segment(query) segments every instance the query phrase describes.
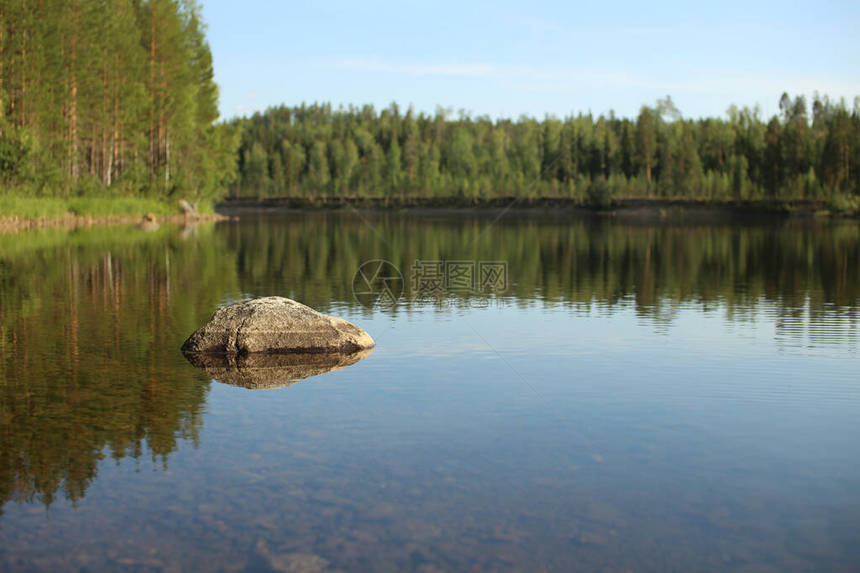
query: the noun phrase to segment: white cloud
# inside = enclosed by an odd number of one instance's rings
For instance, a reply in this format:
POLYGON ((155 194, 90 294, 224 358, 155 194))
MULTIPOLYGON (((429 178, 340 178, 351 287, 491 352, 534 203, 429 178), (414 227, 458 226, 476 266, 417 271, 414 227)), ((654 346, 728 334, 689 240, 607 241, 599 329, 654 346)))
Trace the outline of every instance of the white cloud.
POLYGON ((235 115, 252 115, 257 112, 261 112, 264 111, 265 107, 260 105, 254 105, 241 104, 234 106, 235 115))
POLYGON ((333 65, 336 69, 377 73, 402 74, 417 76, 434 76, 467 77, 508 80, 515 79, 568 83, 572 82, 598 84, 619 87, 633 87, 639 83, 627 73, 586 70, 560 69, 546 69, 524 66, 503 66, 481 63, 452 64, 448 63, 410 64, 394 63, 376 59, 343 58, 335 61, 333 65))
POLYGON ((533 86, 538 88, 555 86, 560 89, 582 86, 597 88, 636 88, 660 91, 699 94, 735 94, 739 93, 766 94, 787 91, 794 93, 810 93, 816 91, 831 94, 860 94, 860 81, 819 77, 790 76, 764 73, 723 73, 715 72, 699 77, 672 77, 665 72, 659 75, 635 73, 623 69, 605 70, 496 65, 484 63, 431 63, 409 64, 397 63, 376 59, 345 58, 334 61, 333 66, 339 69, 364 72, 426 76, 468 77, 507 80, 528 80, 532 82, 547 82, 547 86, 533 86))

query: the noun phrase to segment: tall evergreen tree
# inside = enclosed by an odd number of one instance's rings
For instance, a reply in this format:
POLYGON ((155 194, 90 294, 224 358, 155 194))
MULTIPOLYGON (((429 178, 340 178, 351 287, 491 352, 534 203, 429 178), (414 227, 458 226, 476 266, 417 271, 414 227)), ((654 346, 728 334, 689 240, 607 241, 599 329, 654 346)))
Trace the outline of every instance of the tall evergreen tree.
POLYGON ((179 192, 193 198, 216 194, 231 180, 236 168, 236 129, 216 125, 218 92, 213 80, 213 65, 198 5, 192 0, 0 0, 0 157, 0 177, 9 184, 43 188, 43 193, 54 194, 119 186, 126 192, 147 192, 163 195, 179 192))

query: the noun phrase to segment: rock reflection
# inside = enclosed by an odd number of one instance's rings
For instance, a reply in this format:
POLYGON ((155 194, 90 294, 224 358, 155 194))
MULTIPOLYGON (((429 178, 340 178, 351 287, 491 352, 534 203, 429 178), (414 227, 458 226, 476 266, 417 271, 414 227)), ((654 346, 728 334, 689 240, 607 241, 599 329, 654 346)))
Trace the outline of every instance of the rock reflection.
POLYGON ((204 370, 211 379, 226 384, 251 389, 273 389, 288 386, 305 379, 341 369, 356 363, 369 355, 373 349, 369 349, 350 354, 332 353, 255 354, 233 355, 185 354, 186 358, 193 365, 204 370))

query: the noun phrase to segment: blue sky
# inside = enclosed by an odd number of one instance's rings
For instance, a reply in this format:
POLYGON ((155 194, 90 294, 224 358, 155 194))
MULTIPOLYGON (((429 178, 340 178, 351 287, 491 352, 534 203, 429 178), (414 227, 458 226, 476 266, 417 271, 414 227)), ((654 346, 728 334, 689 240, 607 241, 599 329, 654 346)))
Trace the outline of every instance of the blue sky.
POLYGON ((381 2, 372 0, 315 2, 266 0, 202 0, 221 93, 221 114, 228 118, 279 104, 323 101, 338 105, 370 103, 382 108, 392 102, 430 112, 439 106, 495 117, 565 115, 579 111, 633 116, 642 104, 670 94, 685 117, 722 116, 730 104, 760 106, 765 114, 775 113, 781 92, 809 95, 816 91, 852 101, 860 92, 860 2, 660 2, 560 2, 539 0, 512 2, 381 2))

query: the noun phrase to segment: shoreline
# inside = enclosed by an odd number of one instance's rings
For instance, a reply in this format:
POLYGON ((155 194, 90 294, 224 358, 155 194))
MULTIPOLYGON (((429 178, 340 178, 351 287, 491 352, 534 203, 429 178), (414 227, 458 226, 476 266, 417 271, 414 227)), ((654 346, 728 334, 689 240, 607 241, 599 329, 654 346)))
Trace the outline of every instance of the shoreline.
MULTIPOLYGON (((62 217, 36 217, 0 216, 0 232, 19 232, 31 230, 58 227, 72 230, 82 228, 105 225, 132 225, 144 223, 146 215, 134 216, 85 216, 68 214, 62 217)), ((158 224, 184 224, 213 222, 230 220, 231 217, 218 213, 213 214, 187 215, 180 214, 156 216, 154 222, 158 224)))
MULTIPOLYGON (((606 217, 634 220, 694 219, 699 220, 738 220, 763 217, 827 219, 846 218, 858 218, 858 214, 848 214, 831 211, 824 200, 773 200, 717 201, 664 198, 618 199, 608 208, 597 208, 577 199, 561 198, 504 198, 473 201, 460 198, 427 199, 423 198, 360 198, 330 197, 313 199, 286 197, 227 199, 215 205, 216 213, 192 215, 181 214, 155 215, 157 224, 187 224, 234 220, 243 215, 253 215, 323 211, 338 212, 400 212, 453 217, 480 214, 502 214, 506 213, 542 216, 606 217)), ((144 223, 148 215, 122 216, 94 216, 68 213, 60 217, 48 217, 0 216, 0 231, 5 233, 57 227, 69 229, 85 228, 100 225, 132 225, 144 223)))
POLYGON ((646 219, 685 216, 711 218, 807 217, 812 218, 856 218, 857 214, 851 215, 832 211, 824 200, 768 200, 722 201, 677 199, 671 198, 617 199, 607 208, 597 208, 578 199, 560 198, 543 198, 531 199, 514 197, 474 201, 457 198, 431 199, 413 198, 403 199, 330 197, 313 199, 282 197, 268 198, 226 199, 216 206, 218 211, 230 216, 311 211, 362 211, 422 213, 448 215, 504 212, 646 219))

